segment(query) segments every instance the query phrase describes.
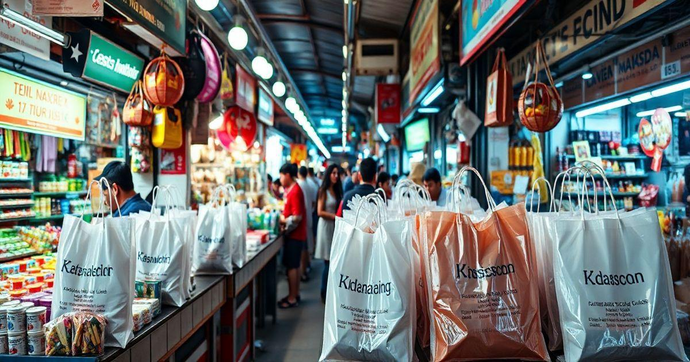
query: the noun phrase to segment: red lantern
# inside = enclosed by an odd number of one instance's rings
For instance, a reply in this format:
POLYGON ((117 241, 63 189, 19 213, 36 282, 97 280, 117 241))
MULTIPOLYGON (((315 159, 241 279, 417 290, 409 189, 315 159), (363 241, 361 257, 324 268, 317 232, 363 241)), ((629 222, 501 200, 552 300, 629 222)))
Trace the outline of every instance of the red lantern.
POLYGON ((144 72, 144 92, 148 100, 154 105, 164 107, 172 107, 179 101, 183 94, 185 83, 182 71, 178 64, 168 57, 162 48, 160 57, 154 59, 149 63, 144 72))
POLYGON ((563 104, 559 92, 555 86, 545 55, 542 44, 540 39, 537 44, 536 49, 536 58, 535 77, 534 81, 530 84, 529 77, 526 81, 528 85, 521 94, 518 101, 518 110, 519 116, 524 126, 528 129, 534 132, 547 132, 554 128, 561 120, 563 112, 563 104), (540 83, 538 77, 541 61, 544 62, 545 71, 550 84, 540 83))
POLYGON ((144 96, 141 85, 141 80, 138 80, 134 85, 132 90, 125 103, 123 110, 123 122, 126 124, 131 126, 142 127, 150 126, 153 119, 152 107, 148 101, 144 96))

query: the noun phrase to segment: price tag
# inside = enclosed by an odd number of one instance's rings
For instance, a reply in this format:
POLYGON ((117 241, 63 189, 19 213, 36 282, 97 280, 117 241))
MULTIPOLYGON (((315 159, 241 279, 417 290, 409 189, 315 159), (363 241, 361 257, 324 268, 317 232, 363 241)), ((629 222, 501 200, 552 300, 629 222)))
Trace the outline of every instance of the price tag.
POLYGON ((529 183, 530 178, 526 176, 519 175, 515 177, 515 180, 513 189, 513 193, 518 195, 522 195, 526 194, 529 183))
POLYGON ((673 62, 663 65, 661 69, 661 78, 664 79, 676 76, 680 74, 681 72, 680 60, 678 60, 673 62))

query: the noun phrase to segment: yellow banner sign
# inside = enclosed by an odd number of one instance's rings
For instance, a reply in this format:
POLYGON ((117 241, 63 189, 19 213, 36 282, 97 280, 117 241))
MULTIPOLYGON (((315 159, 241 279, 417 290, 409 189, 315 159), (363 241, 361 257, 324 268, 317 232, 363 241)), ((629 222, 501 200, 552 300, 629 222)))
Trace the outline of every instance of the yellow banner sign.
POLYGON ((0 127, 21 131, 84 141, 85 135, 86 98, 81 95, 41 82, 23 76, 0 68, 0 127))
MULTIPOLYGON (((554 28, 542 39, 546 55, 550 65, 551 65, 598 40, 609 32, 621 27, 641 15, 666 2, 666 0, 615 0, 607 1, 593 0, 574 14, 554 28)), ((527 64, 534 59, 534 46, 530 46, 509 61, 509 69, 512 75, 513 85, 521 84, 525 79, 527 64)))

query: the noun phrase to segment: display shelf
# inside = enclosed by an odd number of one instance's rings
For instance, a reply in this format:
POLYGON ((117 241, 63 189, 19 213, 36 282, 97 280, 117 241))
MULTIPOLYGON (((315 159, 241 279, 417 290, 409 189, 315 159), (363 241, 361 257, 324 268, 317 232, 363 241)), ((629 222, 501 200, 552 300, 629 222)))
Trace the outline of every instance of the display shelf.
MULTIPOLYGON (((648 172, 643 174, 634 174, 630 175, 626 174, 606 174, 607 179, 643 179, 648 177, 649 176, 648 172)), ((599 177, 600 179, 601 175, 599 174, 594 174, 595 177, 599 177)))
POLYGON ((16 255, 8 257, 0 257, 0 263, 2 263, 22 258, 24 258, 33 256, 41 254, 37 251, 33 251, 33 252, 26 253, 18 255, 16 255))
POLYGON ((38 197, 53 197, 66 196, 64 197, 74 196, 79 197, 87 194, 87 191, 68 191, 66 192, 35 192, 34 191, 33 196, 38 197))
MULTIPOLYGON (((591 156, 594 157, 600 157, 601 159, 610 160, 643 160, 648 158, 647 156, 643 155, 602 155, 598 156, 591 156)), ((575 159, 575 155, 567 155, 565 156, 569 159, 575 159)))
POLYGON ((33 195, 35 193, 29 192, 25 192, 27 193, 0 193, 0 198, 21 197, 29 197, 33 195))
POLYGON ((0 178, 0 182, 29 182, 34 180, 30 178, 0 178))
POLYGON ((4 205, 0 204, 0 209, 4 209, 21 208, 28 208, 33 206, 35 204, 32 202, 28 202, 30 203, 14 204, 10 204, 4 205))
MULTIPOLYGON (((42 216, 38 216, 31 219, 30 221, 42 221, 57 220, 65 218, 65 214, 57 214, 59 215, 42 216)), ((66 214, 68 215, 72 215, 77 217, 81 217, 83 215, 80 213, 77 213, 73 214, 66 214)), ((84 216, 89 216, 94 215, 91 213, 84 213, 84 216)))
MULTIPOLYGON (((640 192, 612 192, 613 196, 616 197, 630 197, 639 195, 640 192)), ((564 192, 563 194, 566 196, 577 196, 580 194, 576 192, 564 192)), ((603 191, 599 191, 598 193, 597 191, 597 196, 609 196, 609 192, 604 193, 603 191)), ((594 192, 588 192, 587 195, 590 196, 594 196, 594 192)))
POLYGON ((26 221, 31 220, 35 218, 35 216, 30 216, 28 217, 12 218, 4 219, 0 219, 0 223, 6 223, 22 221, 26 221))

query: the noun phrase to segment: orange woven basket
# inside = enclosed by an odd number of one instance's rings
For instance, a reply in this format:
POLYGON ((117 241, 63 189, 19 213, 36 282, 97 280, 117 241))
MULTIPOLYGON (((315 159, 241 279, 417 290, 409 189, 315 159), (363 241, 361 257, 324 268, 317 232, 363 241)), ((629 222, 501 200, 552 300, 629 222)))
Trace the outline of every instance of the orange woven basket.
POLYGON ((168 56, 162 48, 160 57, 154 59, 149 63, 144 72, 144 83, 143 87, 146 98, 154 105, 164 107, 170 107, 175 105, 181 98, 184 90, 185 82, 182 71, 178 64, 170 58, 168 56))
POLYGON ((534 81, 530 84, 529 75, 526 81, 526 87, 520 95, 518 102, 518 111, 520 119, 524 126, 531 131, 543 133, 552 130, 561 120, 563 113, 563 103, 557 88, 556 88, 550 71, 541 40, 536 44, 536 66, 534 71, 535 75, 534 81), (550 84, 539 82, 539 73, 540 65, 543 60, 544 66, 547 77, 550 84))
POLYGON ((123 122, 129 126, 144 127, 152 125, 153 116, 152 107, 149 102, 144 96, 141 84, 142 80, 138 80, 134 85, 132 90, 125 103, 123 110, 123 122))

